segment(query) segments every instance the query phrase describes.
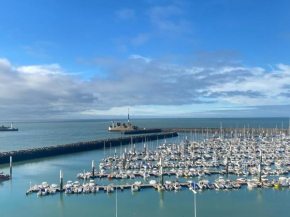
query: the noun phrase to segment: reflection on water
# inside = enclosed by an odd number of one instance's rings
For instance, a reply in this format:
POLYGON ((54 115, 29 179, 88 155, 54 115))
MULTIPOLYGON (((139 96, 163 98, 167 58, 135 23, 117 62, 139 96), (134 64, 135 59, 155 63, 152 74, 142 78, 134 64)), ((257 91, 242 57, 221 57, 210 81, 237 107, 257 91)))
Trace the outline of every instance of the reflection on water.
POLYGON ((164 207, 164 191, 160 191, 159 194, 159 204, 161 209, 165 208, 164 207))
POLYGON ((258 196, 257 197, 258 201, 262 201, 263 197, 262 199, 262 190, 263 189, 259 188, 257 190, 258 195, 257 193, 258 196))

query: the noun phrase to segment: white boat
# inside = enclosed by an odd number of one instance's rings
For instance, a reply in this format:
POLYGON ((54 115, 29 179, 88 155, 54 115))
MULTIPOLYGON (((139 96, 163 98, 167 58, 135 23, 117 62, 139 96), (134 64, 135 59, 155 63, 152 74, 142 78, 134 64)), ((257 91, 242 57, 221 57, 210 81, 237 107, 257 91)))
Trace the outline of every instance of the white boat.
POLYGON ((59 186, 56 184, 51 184, 51 188, 57 188, 59 186))
POLYGON ((99 186, 94 186, 92 189, 92 193, 98 193, 99 191, 99 186))
POLYGON ((72 192, 72 191, 71 187, 67 187, 65 190, 66 195, 67 194, 71 194, 72 192))
POLYGON ((123 174, 121 175, 122 179, 127 179, 128 177, 128 175, 127 174, 123 174))
POLYGON ((134 184, 138 186, 142 184, 142 182, 140 181, 136 181, 134 184))
POLYGON ((75 181, 73 184, 74 187, 79 187, 80 185, 79 181, 75 181))
POLYGON ((143 176, 144 179, 149 179, 150 178, 150 174, 144 173, 143 176))
POLYGON ((158 182, 155 180, 151 180, 150 179, 149 184, 154 185, 158 182))
POLYGON ((43 188, 40 188, 39 192, 38 190, 37 196, 44 196, 48 194, 47 189, 43 188))
POLYGON ((132 185, 131 187, 131 191, 134 192, 140 191, 139 190, 139 189, 136 185, 132 185))
POLYGON ((49 191, 49 194, 55 194, 56 193, 56 189, 54 188, 50 188, 52 189, 49 189, 48 193, 49 191))
POLYGON ((75 187, 74 193, 78 194, 82 193, 82 187, 77 187, 76 189, 75 187))
POLYGON ((112 186, 111 184, 107 186, 107 193, 113 193, 114 191, 114 189, 113 184, 112 186))
POLYGON ((89 185, 88 183, 89 187, 91 187, 95 186, 95 184, 94 180, 90 180, 89 185))
POLYGON ((72 187, 73 186, 73 182, 71 181, 67 181, 66 187, 72 187))
POLYGON ((251 188, 257 188, 257 183, 256 183, 252 181, 248 181, 247 184, 248 187, 251 188))
POLYGON ((244 178, 238 178, 236 181, 239 183, 246 183, 248 181, 244 178))
POLYGON ((77 179, 79 179, 83 178, 83 173, 78 173, 77 175, 77 179))
POLYGON ((47 182, 42 182, 42 185, 40 185, 44 188, 47 188, 49 186, 47 182))
POLYGON ((83 188, 83 192, 86 194, 90 193, 91 192, 89 187, 87 186, 83 188))
POLYGON ((233 188, 237 189, 241 188, 241 185, 238 183, 232 183, 233 188))
POLYGON ((41 196, 42 194, 40 189, 37 193, 37 196, 41 196))
POLYGON ((157 187, 157 190, 160 191, 164 191, 164 186, 159 184, 157 187))
POLYGON ((175 191, 180 191, 182 189, 181 185, 177 184, 176 184, 173 186, 175 191))

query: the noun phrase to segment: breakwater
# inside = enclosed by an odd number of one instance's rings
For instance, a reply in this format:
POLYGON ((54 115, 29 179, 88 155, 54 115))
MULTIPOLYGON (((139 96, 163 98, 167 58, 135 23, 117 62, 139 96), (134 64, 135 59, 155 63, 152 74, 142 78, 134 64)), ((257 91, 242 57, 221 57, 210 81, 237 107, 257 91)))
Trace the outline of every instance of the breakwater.
POLYGON ((93 141, 81 142, 54 146, 38 148, 22 150, 5 152, 0 152, 0 164, 9 163, 10 157, 11 155, 13 157, 13 161, 16 162, 34 159, 54 156, 72 153, 87 151, 111 147, 129 144, 131 143, 136 143, 140 142, 175 137, 179 135, 175 132, 165 132, 167 133, 150 134, 133 136, 129 137, 123 137, 111 139, 97 140, 93 141))
POLYGON ((290 129, 264 128, 161 128, 161 131, 164 132, 182 132, 203 133, 207 133, 207 132, 212 134, 217 133, 235 133, 242 134, 242 135, 246 133, 256 134, 263 133, 274 134, 276 135, 281 133, 290 134, 290 129))

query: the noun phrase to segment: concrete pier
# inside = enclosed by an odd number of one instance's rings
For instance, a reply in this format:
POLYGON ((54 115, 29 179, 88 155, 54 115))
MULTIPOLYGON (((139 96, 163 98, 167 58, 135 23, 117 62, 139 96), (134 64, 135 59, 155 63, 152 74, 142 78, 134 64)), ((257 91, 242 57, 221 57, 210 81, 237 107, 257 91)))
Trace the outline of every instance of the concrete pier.
MULTIPOLYGON (((147 140, 156 140, 159 138, 171 138, 179 135, 175 132, 167 132, 169 133, 148 134, 140 135, 129 137, 122 137, 118 138, 101 140, 82 142, 75 143, 63 145, 54 146, 38 148, 6 152, 0 152, 0 164, 5 164, 9 163, 10 156, 13 156, 13 161, 16 162, 34 159, 46 157, 56 156, 65 154, 74 153, 93 150, 98 149, 103 149, 105 143, 109 144, 113 147, 114 146, 120 146, 120 144, 130 144, 131 140, 135 143, 141 142, 147 140)), ((12 172, 12 166, 11 169, 12 172)))

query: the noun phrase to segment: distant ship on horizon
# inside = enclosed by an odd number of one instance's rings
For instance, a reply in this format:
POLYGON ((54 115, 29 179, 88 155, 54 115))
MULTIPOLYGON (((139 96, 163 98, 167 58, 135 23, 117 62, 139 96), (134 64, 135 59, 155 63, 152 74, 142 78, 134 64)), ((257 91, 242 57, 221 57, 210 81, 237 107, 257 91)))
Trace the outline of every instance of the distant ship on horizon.
POLYGON ((130 122, 129 109, 128 110, 128 119, 127 123, 123 123, 117 122, 116 124, 113 120, 111 126, 109 126, 109 131, 121 132, 123 134, 136 134, 153 133, 157 133, 161 132, 161 129, 151 128, 153 129, 140 128, 137 126, 132 125, 130 122))
POLYGON ((112 125, 111 126, 110 125, 108 130, 111 131, 129 131, 136 130, 140 129, 136 126, 131 125, 130 121, 129 110, 128 108, 128 118, 127 123, 121 123, 119 122, 115 123, 115 121, 112 121, 112 125))
POLYGON ((18 131, 18 128, 14 128, 13 126, 13 122, 12 122, 10 127, 5 127, 4 125, 0 126, 0 131, 18 131))

